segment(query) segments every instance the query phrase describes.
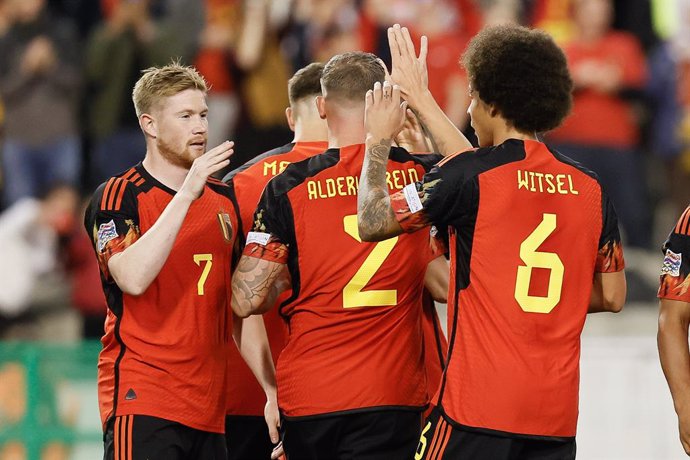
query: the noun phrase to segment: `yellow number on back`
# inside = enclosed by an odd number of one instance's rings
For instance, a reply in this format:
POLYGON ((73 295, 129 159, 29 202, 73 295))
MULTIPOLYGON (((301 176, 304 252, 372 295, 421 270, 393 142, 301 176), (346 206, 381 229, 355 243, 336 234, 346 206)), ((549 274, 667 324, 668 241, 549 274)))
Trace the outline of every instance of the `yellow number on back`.
POLYGON ((536 251, 538 247, 556 230, 557 218, 555 214, 545 214, 541 222, 537 227, 523 242, 520 247, 520 257, 526 266, 518 266, 515 290, 515 298, 520 306, 525 312, 549 314, 560 301, 564 274, 564 266, 559 256, 554 253, 536 251), (550 270, 547 297, 529 295, 530 280, 533 268, 542 268, 550 270))
POLYGON ((202 273, 198 281, 197 285, 198 295, 204 295, 204 285, 207 279, 211 269, 212 265, 212 254, 195 254, 193 257, 194 262, 199 266, 201 266, 201 262, 207 262, 203 267, 202 273))
POLYGON ((431 426, 431 422, 428 422, 421 433, 420 440, 417 450, 415 454, 415 460, 421 460, 424 456, 426 450, 427 444, 426 433, 430 430, 431 426))
MULTIPOLYGON (((373 290, 363 291, 364 288, 370 281, 392 251, 398 240, 398 236, 379 242, 375 245, 373 250, 343 290, 343 308, 368 307, 385 306, 397 304, 397 290, 373 290)), ((349 215, 344 217, 344 226, 345 232, 356 240, 361 243, 362 241, 358 234, 357 215, 349 215)))

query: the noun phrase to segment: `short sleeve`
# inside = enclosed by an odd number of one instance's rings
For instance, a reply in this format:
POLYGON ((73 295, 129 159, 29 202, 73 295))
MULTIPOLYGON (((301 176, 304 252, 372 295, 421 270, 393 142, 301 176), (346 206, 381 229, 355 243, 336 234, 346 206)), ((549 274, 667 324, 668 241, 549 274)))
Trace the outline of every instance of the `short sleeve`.
POLYGON ((602 189, 602 228, 596 262, 595 272, 600 273, 610 273, 622 271, 625 266, 617 216, 613 204, 607 194, 602 189))
POLYGON ((660 286, 658 292, 658 298, 690 302, 690 258, 690 207, 681 216, 675 227, 662 247, 664 257, 662 264, 660 278, 660 286))
POLYGON ((391 196, 391 205, 397 220, 405 232, 413 232, 429 225, 434 224, 440 227, 445 227, 461 218, 466 207, 462 204, 464 199, 465 179, 461 168, 453 167, 453 162, 448 165, 441 163, 423 176, 422 181, 411 184, 391 196))
POLYGON ((91 238, 102 274, 107 280, 111 281, 108 266, 108 261, 113 255, 122 252, 134 243, 140 237, 138 205, 135 186, 122 178, 112 178, 96 190, 85 215, 85 228, 91 238))
POLYGON ((243 255, 284 264, 287 263, 289 247, 294 240, 294 223, 290 203, 286 194, 276 192, 273 179, 264 190, 258 204, 254 215, 252 229, 248 234, 243 255))

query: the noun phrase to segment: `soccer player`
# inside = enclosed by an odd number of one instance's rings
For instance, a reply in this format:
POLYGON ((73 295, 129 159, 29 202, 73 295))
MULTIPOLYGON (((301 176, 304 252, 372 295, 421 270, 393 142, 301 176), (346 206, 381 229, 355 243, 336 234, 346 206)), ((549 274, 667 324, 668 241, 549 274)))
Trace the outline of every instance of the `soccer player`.
MULTIPOLYGON (((318 98, 319 113, 328 121, 329 151, 290 165, 267 185, 258 206, 252 231, 233 278, 233 309, 241 316, 259 313, 273 306, 269 299, 291 282, 291 295, 280 307, 280 313, 288 320, 289 340, 279 359, 277 371, 284 448, 290 459, 343 458, 391 459, 412 457, 420 429, 420 415, 428 400, 424 371, 421 319, 421 295, 424 284, 436 290, 436 296, 445 296, 448 274, 446 261, 431 250, 428 233, 403 236, 372 245, 362 243, 357 231, 356 207, 357 179, 361 169, 364 150, 364 95, 371 84, 384 79, 384 71, 375 56, 357 51, 336 56, 326 64, 321 81, 323 95, 318 98)), ((404 150, 394 149, 386 174, 390 190, 398 190, 424 175, 424 156, 413 157, 404 150)))
POLYGON ((86 231, 92 235, 108 307, 103 348, 99 358, 99 403, 104 431, 105 459, 225 459, 224 417, 226 353, 230 330, 247 362, 256 373, 268 397, 267 421, 275 432, 278 423, 273 366, 262 321, 233 320, 228 309, 231 256, 238 226, 234 200, 230 188, 209 176, 227 165, 233 144, 228 141, 205 153, 207 133, 206 81, 193 69, 174 63, 164 67, 147 69, 133 88, 133 101, 147 147, 144 161, 101 185, 95 193, 85 216, 86 231))
POLYGON ((663 247, 665 255, 661 272, 659 293, 660 305, 658 332, 658 345, 661 364, 670 389, 678 418, 680 439, 685 452, 690 456, 690 352, 688 346, 688 330, 690 323, 690 295, 688 287, 690 286, 690 237, 690 207, 681 216, 663 247))
POLYGON ((400 127, 403 114, 398 86, 378 85, 367 96, 367 149, 360 183, 358 209, 359 233, 364 240, 377 241, 416 231, 432 224, 447 231, 451 261, 451 288, 449 294, 449 356, 434 410, 424 425, 415 459, 575 459, 575 440, 578 406, 580 335, 588 312, 621 310, 625 297, 624 264, 615 211, 594 175, 537 140, 536 133, 548 131, 558 125, 570 109, 572 85, 564 55, 550 37, 542 32, 515 26, 500 26, 484 29, 471 42, 462 60, 469 74, 471 103, 468 111, 481 148, 448 156, 420 181, 391 196, 386 186, 386 170, 392 138, 400 127))
MULTIPOLYGON (((227 175, 223 179, 235 193, 243 233, 251 230, 254 213, 265 184, 289 164, 324 152, 328 147, 326 121, 319 116, 315 100, 321 93, 320 80, 324 65, 320 63, 312 63, 295 73, 288 83, 288 90, 290 105, 286 110, 286 116, 289 126, 295 133, 293 142, 260 155, 227 175)), ((227 410, 225 430, 229 460, 252 460, 270 457, 273 447, 264 419, 263 391, 235 347, 231 345, 229 349, 228 368, 227 410)), ((263 315, 274 361, 276 361, 286 342, 285 324, 275 307, 263 315)))

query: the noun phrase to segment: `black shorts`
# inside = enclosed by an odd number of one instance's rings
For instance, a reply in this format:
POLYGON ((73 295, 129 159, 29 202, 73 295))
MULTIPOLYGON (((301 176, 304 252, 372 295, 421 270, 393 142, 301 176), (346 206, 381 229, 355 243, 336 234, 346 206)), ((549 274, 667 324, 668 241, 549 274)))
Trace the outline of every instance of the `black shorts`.
POLYGON ((438 409, 434 409, 425 422, 415 456, 415 460, 533 460, 575 460, 576 446, 574 439, 567 441, 508 437, 459 429, 450 425, 443 417, 438 409))
POLYGON ((225 435, 229 460, 251 460, 264 459, 268 460, 274 447, 271 442, 267 426, 264 417, 254 416, 231 416, 226 416, 225 435))
POLYGON ((191 428, 176 422, 154 417, 142 415, 115 416, 108 421, 104 435, 104 460, 194 460, 198 459, 213 460, 227 460, 227 455, 224 434, 212 433, 191 428))
POLYGON ((409 459, 413 457, 421 426, 421 413, 416 411, 394 410, 382 410, 351 414, 283 420, 281 428, 284 448, 288 460, 337 460, 341 459, 374 460, 409 459))

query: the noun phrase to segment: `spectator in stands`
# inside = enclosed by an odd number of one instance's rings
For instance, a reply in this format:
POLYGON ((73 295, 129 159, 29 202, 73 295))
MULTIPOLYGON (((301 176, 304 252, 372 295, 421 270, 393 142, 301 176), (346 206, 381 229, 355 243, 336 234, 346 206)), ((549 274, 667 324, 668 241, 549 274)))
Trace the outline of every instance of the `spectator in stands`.
POLYGON ((68 184, 60 184, 53 187, 40 199, 26 197, 16 202, 0 215, 0 292, 0 322, 8 324, 11 319, 19 317, 29 309, 37 285, 42 275, 49 273, 56 268, 58 252, 58 238, 67 235, 75 226, 75 215, 78 203, 78 196, 74 188, 68 184))
POLYGON ((205 78, 211 87, 206 100, 209 108, 209 130, 208 145, 218 145, 228 139, 233 139, 236 125, 239 116, 240 104, 236 89, 236 85, 232 73, 232 55, 237 44, 241 22, 241 2, 237 0, 206 0, 206 18, 205 25, 199 37, 199 50, 194 63, 195 67, 205 78))
POLYGON ((651 227, 645 182, 638 147, 639 141, 638 122, 630 97, 640 93, 646 81, 646 66, 643 52, 636 38, 628 33, 611 30, 613 11, 611 0, 575 0, 574 5, 574 19, 577 30, 575 38, 564 46, 575 88, 573 112, 560 128, 550 134, 549 139, 559 150, 597 173, 616 206, 629 246, 647 248, 650 244, 651 227))
POLYGON ((91 93, 87 107, 88 117, 88 134, 93 146, 91 161, 91 172, 88 186, 94 186, 123 171, 143 158, 145 147, 131 101, 131 90, 143 69, 170 61, 171 57, 179 57, 184 62, 192 62, 195 53, 198 37, 204 22, 204 9, 194 2, 183 2, 179 0, 169 0, 161 18, 152 16, 152 0, 102 0, 107 20, 95 29, 88 42, 86 53, 86 75, 91 93))
POLYGON ((41 188, 55 182, 64 182, 76 185, 79 179, 81 166, 81 149, 76 117, 76 110, 80 85, 80 75, 77 63, 78 45, 73 30, 66 20, 54 21, 49 17, 45 0, 6 0, 13 23, 0 42, 0 93, 5 109, 5 137, 3 153, 3 170, 11 173, 5 175, 4 196, 5 204, 9 205, 24 197, 36 195, 41 188))

